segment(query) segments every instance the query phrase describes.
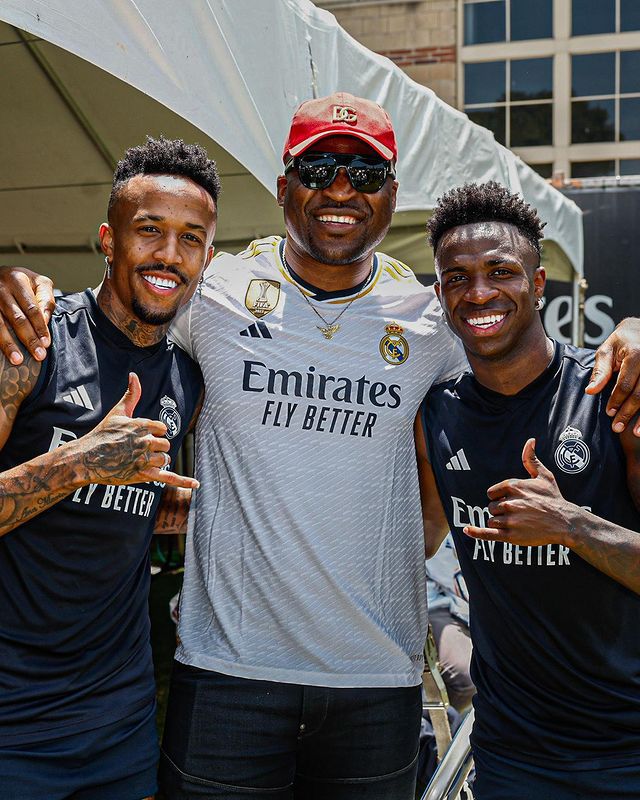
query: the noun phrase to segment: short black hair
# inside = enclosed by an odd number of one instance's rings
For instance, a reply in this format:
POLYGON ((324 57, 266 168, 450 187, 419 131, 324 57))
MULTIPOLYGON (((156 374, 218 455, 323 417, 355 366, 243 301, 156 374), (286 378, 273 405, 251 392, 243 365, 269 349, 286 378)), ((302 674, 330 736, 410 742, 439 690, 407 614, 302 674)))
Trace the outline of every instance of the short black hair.
POLYGON ((206 149, 198 144, 187 144, 181 139, 169 139, 162 136, 155 138, 148 135, 144 144, 127 149, 115 169, 108 207, 109 215, 118 198, 120 190, 127 181, 137 175, 157 174, 172 175, 189 178, 208 192, 216 203, 221 189, 216 163, 209 158, 206 149))
POLYGON ((427 225, 429 240, 435 254, 439 241, 446 232, 455 227, 471 223, 499 221, 514 225, 529 241, 539 256, 541 254, 540 241, 543 237, 543 228, 546 223, 542 223, 535 208, 526 203, 520 195, 511 192, 504 186, 493 181, 482 184, 470 183, 453 189, 438 199, 436 207, 427 225))

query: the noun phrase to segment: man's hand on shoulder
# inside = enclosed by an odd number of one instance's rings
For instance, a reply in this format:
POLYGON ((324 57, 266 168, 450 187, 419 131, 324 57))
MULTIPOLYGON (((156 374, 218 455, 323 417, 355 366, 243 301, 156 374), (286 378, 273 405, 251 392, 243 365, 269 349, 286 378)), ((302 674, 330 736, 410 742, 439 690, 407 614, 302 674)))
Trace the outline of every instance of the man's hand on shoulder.
POLYGON ((16 365, 22 364, 24 356, 12 335, 11 330, 36 361, 42 361, 46 356, 46 350, 51 344, 48 328, 48 323, 55 305, 53 283, 48 277, 40 275, 26 268, 0 266, 0 348, 9 363, 16 365))
MULTIPOLYGON (((590 383, 586 390, 588 394, 595 394, 601 391, 608 383, 614 372, 618 372, 615 386, 607 404, 607 413, 613 417, 612 426, 614 432, 621 433, 640 410, 640 318, 629 318, 622 321, 613 332, 600 346, 597 350, 590 383)), ((633 431, 636 436, 640 437, 640 421, 636 421, 633 431)))

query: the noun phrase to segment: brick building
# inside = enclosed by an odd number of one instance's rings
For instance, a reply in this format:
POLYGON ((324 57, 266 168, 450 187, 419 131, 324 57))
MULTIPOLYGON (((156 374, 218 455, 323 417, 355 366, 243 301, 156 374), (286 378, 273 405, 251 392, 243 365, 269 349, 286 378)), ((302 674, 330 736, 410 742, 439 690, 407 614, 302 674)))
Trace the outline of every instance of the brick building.
POLYGON ((464 110, 475 121, 493 130, 496 139, 514 150, 546 178, 558 171, 569 177, 640 175, 640 0, 315 0, 316 4, 332 12, 345 29, 368 48, 390 58, 414 80, 433 89, 445 102, 464 110))

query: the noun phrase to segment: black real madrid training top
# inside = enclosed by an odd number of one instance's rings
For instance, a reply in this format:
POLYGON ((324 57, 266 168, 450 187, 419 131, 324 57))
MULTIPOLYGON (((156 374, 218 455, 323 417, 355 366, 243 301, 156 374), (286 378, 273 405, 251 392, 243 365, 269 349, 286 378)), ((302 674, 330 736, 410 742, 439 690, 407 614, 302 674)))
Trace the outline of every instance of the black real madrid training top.
MULTIPOLYGON (((86 485, 0 539, 0 743, 11 744, 47 739, 87 730, 121 719, 154 700, 154 685, 147 604, 150 575, 148 550, 163 484, 155 482, 130 486, 86 485)), ((6 470, 90 431, 123 396, 131 370, 140 377, 142 396, 133 416, 161 419, 167 424, 172 463, 193 415, 202 386, 198 367, 185 353, 165 339, 151 347, 137 347, 101 312, 91 291, 60 298, 51 322, 52 346, 33 392, 20 407, 10 438, 0 453, 0 470, 6 470)))
POLYGON ((429 454, 469 590, 473 646, 472 676, 478 690, 473 743, 489 751, 533 763, 572 769, 594 769, 637 762, 640 757, 640 597, 562 546, 525 547, 472 539, 461 531, 466 524, 484 526, 488 517, 486 489, 505 478, 528 478, 520 457, 527 438, 536 437, 536 455, 555 474, 562 496, 604 518, 640 532, 640 517, 627 488, 624 455, 605 410, 608 394, 584 395, 593 364, 593 352, 556 343, 554 359, 544 373, 515 396, 504 396, 482 387, 470 373, 432 389, 426 399, 425 427, 429 454))

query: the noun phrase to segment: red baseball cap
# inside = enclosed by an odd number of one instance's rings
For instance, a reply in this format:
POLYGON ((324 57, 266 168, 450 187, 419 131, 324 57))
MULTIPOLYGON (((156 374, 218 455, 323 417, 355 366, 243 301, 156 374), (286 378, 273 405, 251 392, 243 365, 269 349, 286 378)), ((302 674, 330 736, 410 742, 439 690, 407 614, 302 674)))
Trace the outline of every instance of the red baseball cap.
POLYGON ((283 162, 299 155, 320 139, 334 135, 343 135, 352 136, 366 142, 384 159, 393 161, 397 160, 397 145, 394 130, 389 116, 385 110, 375 102, 343 92, 338 92, 323 98, 309 100, 302 103, 294 114, 289 133, 283 152, 283 162))

